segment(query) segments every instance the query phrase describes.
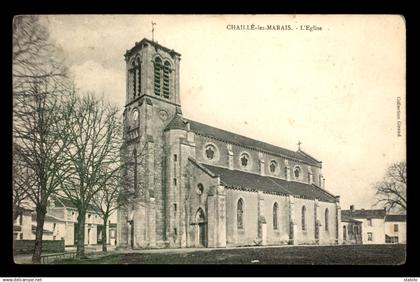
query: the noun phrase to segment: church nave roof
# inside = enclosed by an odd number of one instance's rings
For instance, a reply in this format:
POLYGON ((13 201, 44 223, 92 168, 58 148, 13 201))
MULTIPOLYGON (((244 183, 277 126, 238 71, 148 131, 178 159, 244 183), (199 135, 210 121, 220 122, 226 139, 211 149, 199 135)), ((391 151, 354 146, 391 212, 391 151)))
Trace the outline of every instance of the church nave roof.
POLYGON ((187 130, 187 123, 190 123, 190 130, 195 133, 200 135, 209 137, 229 143, 254 149, 281 156, 303 162, 314 166, 321 167, 321 162, 308 154, 300 150, 294 151, 260 141, 244 136, 221 129, 201 123, 192 120, 186 119, 176 114, 172 121, 166 126, 165 131, 173 129, 182 129, 187 130))
POLYGON ((310 199, 317 199, 326 202, 336 202, 337 200, 334 195, 314 185, 292 181, 288 181, 267 176, 263 176, 256 174, 238 170, 231 170, 226 168, 213 166, 204 163, 200 164, 216 175, 218 175, 223 185, 227 187, 255 191, 262 191, 268 193, 272 193, 284 195, 290 195, 310 199))

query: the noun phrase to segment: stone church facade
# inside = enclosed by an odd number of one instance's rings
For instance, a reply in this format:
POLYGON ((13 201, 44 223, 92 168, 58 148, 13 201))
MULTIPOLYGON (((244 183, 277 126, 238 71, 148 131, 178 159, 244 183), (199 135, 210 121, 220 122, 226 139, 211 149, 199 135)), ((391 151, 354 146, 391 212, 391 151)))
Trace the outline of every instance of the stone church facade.
POLYGON ((301 150, 292 151, 187 119, 182 115, 180 96, 180 54, 153 41, 144 38, 125 54, 127 69, 127 89, 124 116, 124 144, 120 152, 126 165, 123 171, 123 183, 122 196, 127 197, 129 204, 118 210, 118 245, 122 248, 157 248, 216 247, 258 245, 303 244, 336 244, 339 240, 340 213, 339 198, 326 191, 321 162, 301 150))

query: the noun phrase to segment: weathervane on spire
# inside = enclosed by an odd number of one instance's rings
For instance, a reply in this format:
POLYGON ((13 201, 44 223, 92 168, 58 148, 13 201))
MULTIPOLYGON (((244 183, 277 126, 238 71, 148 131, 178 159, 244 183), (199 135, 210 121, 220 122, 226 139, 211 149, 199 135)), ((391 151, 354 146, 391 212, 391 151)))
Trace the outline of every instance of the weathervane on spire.
POLYGON ((154 27, 156 24, 156 23, 152 21, 151 23, 152 25, 152 40, 154 43, 154 29, 155 31, 154 27))
POLYGON ((298 146, 298 150, 300 150, 300 147, 302 143, 301 143, 299 140, 297 144, 298 146))

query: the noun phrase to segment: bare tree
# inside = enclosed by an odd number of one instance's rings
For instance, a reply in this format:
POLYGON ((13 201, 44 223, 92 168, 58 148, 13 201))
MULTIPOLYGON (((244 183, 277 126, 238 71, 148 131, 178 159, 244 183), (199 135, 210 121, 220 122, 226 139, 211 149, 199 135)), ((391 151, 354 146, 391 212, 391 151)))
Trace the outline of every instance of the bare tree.
POLYGON ((71 168, 71 175, 62 179, 62 191, 78 210, 77 251, 77 257, 82 259, 85 255, 84 245, 85 237, 86 212, 92 202, 95 195, 102 189, 106 189, 106 185, 110 183, 120 169, 119 164, 119 150, 121 146, 121 123, 118 108, 110 105, 90 94, 82 97, 76 96, 74 116, 73 116, 71 125, 67 128, 67 133, 71 140, 71 144, 65 149, 65 156, 71 168))
POLYGON ((28 200, 28 189, 35 185, 35 181, 32 169, 28 167, 19 154, 19 145, 15 144, 13 146, 13 209, 13 219, 15 220, 21 212, 25 201, 28 200))
MULTIPOLYGON (((92 201, 93 206, 101 213, 101 217, 103 220, 102 245, 102 250, 107 253, 107 231, 108 223, 110 216, 121 206, 121 201, 118 201, 120 184, 120 174, 118 170, 112 170, 112 174, 108 180, 104 183, 99 192, 94 195, 92 201)), ((104 174, 107 174, 106 170, 104 174)))
POLYGON ((405 212, 407 207, 406 189, 407 183, 406 162, 404 161, 393 164, 388 168, 383 180, 379 182, 374 185, 378 199, 376 205, 381 204, 388 210, 386 211, 394 210, 402 212, 405 212))
MULTIPOLYGON (((60 188, 59 175, 66 172, 65 166, 61 162, 60 156, 63 150, 68 144, 68 140, 63 132, 72 108, 63 108, 62 100, 68 95, 69 83, 66 77, 66 70, 58 60, 57 49, 49 42, 47 30, 40 24, 37 16, 18 16, 14 18, 13 27, 13 130, 14 152, 19 155, 19 159, 24 165, 20 167, 30 168, 33 181, 27 188, 26 194, 35 206, 37 224, 34 251, 32 259, 33 263, 40 263, 41 257, 44 220, 49 197, 60 188)), ((14 177, 21 175, 24 171, 15 171, 14 177)))

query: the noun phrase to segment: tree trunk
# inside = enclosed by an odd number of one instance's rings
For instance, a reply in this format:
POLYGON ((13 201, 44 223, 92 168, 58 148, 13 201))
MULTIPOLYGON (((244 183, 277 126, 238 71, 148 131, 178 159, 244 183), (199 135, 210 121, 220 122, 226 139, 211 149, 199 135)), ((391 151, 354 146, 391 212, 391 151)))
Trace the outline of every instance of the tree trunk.
POLYGON ((86 215, 85 211, 80 211, 79 209, 78 214, 78 221, 77 240, 77 250, 76 255, 78 259, 86 258, 85 257, 85 251, 84 247, 85 239, 85 225, 86 215))
POLYGON ((37 206, 36 210, 37 214, 36 215, 36 220, 37 224, 36 229, 36 233, 34 251, 32 258, 32 263, 37 264, 41 263, 42 245, 43 233, 43 229, 45 217, 46 212, 42 211, 45 209, 39 208, 37 206))
POLYGON ((107 227, 108 217, 106 216, 104 216, 103 224, 103 228, 102 243, 102 250, 103 252, 107 252, 107 227))
POLYGON ((14 221, 18 218, 19 214, 19 207, 15 205, 13 207, 13 219, 14 221))

